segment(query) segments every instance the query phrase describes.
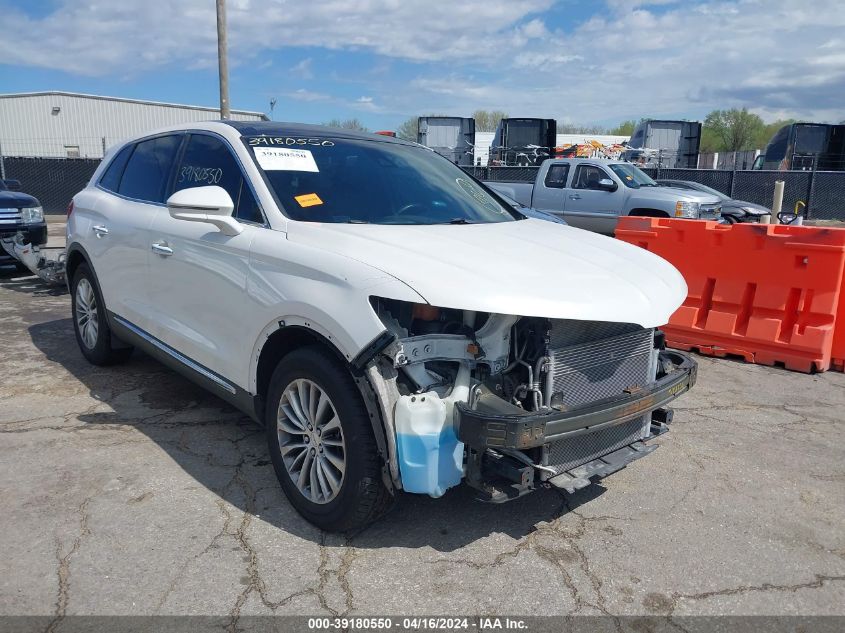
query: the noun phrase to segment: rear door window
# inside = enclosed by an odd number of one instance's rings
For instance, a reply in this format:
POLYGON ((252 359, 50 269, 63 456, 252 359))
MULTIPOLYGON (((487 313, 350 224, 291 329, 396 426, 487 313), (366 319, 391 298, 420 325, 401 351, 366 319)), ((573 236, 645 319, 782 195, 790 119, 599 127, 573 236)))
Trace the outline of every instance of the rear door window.
POLYGON ((549 188, 565 188, 567 181, 569 168, 569 164, 552 164, 547 172, 544 184, 549 188))
POLYGON ((109 165, 101 178, 99 183, 102 188, 112 192, 117 192, 127 163, 135 146, 130 144, 118 152, 109 165))
POLYGON ((163 202, 176 152, 182 139, 182 135, 169 135, 154 138, 137 143, 134 151, 128 161, 119 185, 118 193, 124 196, 138 200, 155 203, 163 202))
POLYGON ((228 192, 234 204, 233 217, 245 221, 263 224, 264 220, 261 210, 244 176, 239 163, 228 146, 222 140, 210 135, 202 134, 192 134, 189 138, 175 175, 174 191, 203 186, 219 186, 228 192))

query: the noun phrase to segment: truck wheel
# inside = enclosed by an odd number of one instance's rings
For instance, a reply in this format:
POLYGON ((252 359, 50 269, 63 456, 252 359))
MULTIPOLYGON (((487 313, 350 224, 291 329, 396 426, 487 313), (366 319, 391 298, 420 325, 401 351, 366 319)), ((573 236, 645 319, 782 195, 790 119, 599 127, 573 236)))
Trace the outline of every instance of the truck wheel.
POLYGON ((109 365, 125 361, 131 355, 133 347, 112 348, 112 334, 108 325, 104 304, 95 279, 88 265, 84 263, 77 267, 72 281, 71 290, 73 324, 77 342, 82 353, 89 362, 97 366, 109 365))
POLYGON ((318 346, 310 346, 293 351, 284 357, 275 370, 271 379, 265 419, 269 451, 276 474, 287 497, 300 514, 313 524, 327 531, 343 531, 358 528, 373 522, 386 511, 393 498, 381 480, 381 463, 368 414, 350 372, 329 352, 318 346))

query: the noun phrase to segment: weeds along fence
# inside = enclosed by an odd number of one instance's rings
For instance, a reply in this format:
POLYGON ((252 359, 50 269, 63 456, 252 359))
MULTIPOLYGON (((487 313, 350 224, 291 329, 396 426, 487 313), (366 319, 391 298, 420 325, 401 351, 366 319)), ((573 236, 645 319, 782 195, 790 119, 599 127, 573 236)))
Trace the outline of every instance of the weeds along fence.
MULTIPOLYGON (((687 180, 702 183, 733 198, 771 207, 775 180, 785 181, 783 209, 791 211, 799 201, 805 203, 807 218, 819 220, 845 220, 845 171, 771 171, 647 168, 646 172, 653 178, 687 180)), ((44 158, 0 156, 0 174, 3 178, 20 180, 23 191, 37 197, 47 213, 63 213, 73 196, 87 184, 100 162, 100 158, 44 158)), ((529 182, 535 180, 539 167, 493 167, 467 166, 464 170, 481 180, 529 182)))
MULTIPOLYGON (((735 199, 752 202, 771 208, 776 180, 784 180, 783 210, 791 212, 799 201, 806 205, 806 217, 817 220, 836 220, 845 221, 845 171, 771 171, 658 168, 644 168, 645 172, 655 179, 670 179, 691 181, 701 183, 735 199)), ((539 167, 465 167, 466 171, 481 180, 530 182, 536 178, 539 167)))

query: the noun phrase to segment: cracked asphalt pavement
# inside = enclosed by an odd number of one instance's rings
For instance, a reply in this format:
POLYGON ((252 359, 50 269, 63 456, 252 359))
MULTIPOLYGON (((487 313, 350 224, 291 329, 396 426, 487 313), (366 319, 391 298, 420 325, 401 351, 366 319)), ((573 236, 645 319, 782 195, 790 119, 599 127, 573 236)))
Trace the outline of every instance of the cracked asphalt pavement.
POLYGON ((482 505, 465 486, 451 490, 440 500, 404 495, 386 518, 359 533, 343 536, 322 533, 299 517, 282 494, 267 456, 262 431, 241 414, 141 353, 119 368, 93 368, 79 353, 72 332, 68 294, 21 275, 0 277, 0 571, 0 614, 53 616, 55 625, 68 615, 206 614, 237 618, 253 614, 378 615, 436 614, 791 615, 845 615, 845 375, 831 372, 813 376, 700 356, 699 383, 676 403, 675 422, 654 454, 569 498, 546 490, 503 506, 482 505))

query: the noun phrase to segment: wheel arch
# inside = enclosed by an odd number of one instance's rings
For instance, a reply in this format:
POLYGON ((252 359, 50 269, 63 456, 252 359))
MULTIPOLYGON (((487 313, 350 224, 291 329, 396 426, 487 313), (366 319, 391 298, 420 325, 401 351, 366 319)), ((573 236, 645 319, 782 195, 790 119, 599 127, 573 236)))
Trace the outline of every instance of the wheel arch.
POLYGON ((94 276, 98 286, 99 284, 92 266, 90 258, 84 248, 77 243, 72 243, 67 249, 66 263, 65 266, 67 284, 69 289, 76 271, 80 264, 86 263, 94 276))
MULTIPOLYGON (((254 407, 261 423, 267 424, 265 413, 271 378, 279 362, 287 355, 297 349, 316 345, 329 351, 338 362, 347 368, 358 390, 367 411, 380 455, 386 465, 389 460, 385 424, 375 389, 364 372, 360 356, 350 361, 336 344, 332 337, 317 330, 312 322, 292 323, 288 320, 278 320, 275 329, 263 332, 263 342, 254 357, 254 407)), ((374 357, 383 347, 382 341, 389 343, 386 338, 380 335, 364 350, 374 357)), ((388 468, 383 468, 383 478, 389 489, 394 490, 388 468)))

